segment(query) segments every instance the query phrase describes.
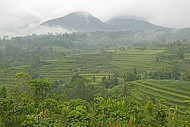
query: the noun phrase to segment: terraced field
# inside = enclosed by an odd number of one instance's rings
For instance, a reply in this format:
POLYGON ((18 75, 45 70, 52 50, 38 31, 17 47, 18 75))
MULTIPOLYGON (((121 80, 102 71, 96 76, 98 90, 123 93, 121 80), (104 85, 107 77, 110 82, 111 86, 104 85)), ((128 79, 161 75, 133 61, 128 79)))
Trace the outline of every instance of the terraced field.
POLYGON ((92 78, 93 74, 94 75, 98 78, 98 82, 102 76, 114 75, 112 74, 116 71, 125 71, 123 72, 129 71, 136 67, 139 72, 144 72, 148 70, 156 70, 166 68, 168 68, 170 65, 166 63, 160 62, 156 62, 155 54, 162 52, 162 50, 145 50, 143 51, 139 49, 128 49, 124 51, 113 52, 109 52, 88 54, 80 54, 64 57, 64 58, 52 61, 45 61, 49 63, 40 67, 39 68, 37 72, 39 75, 52 81, 69 81, 74 74, 78 73, 87 77, 88 78, 92 78))
POLYGON ((25 70, 26 66, 19 66, 21 67, 11 68, 10 68, 6 70, 1 70, 0 73, 0 86, 3 85, 10 86, 11 82, 11 80, 15 77, 16 73, 25 72, 25 70))
POLYGON ((113 55, 111 60, 110 63, 119 67, 120 69, 128 71, 129 70, 133 69, 135 66, 139 72, 144 72, 150 70, 156 70, 168 68, 171 66, 168 63, 164 62, 157 62, 156 59, 156 54, 163 52, 165 50, 157 50, 149 49, 145 50, 137 49, 127 49, 124 51, 120 51, 113 55))
MULTIPOLYGON (((152 71, 162 69, 170 68, 170 64, 166 61, 161 61, 157 62, 156 59, 156 55, 160 53, 166 51, 163 49, 158 50, 152 49, 146 49, 146 50, 131 48, 132 49, 128 49, 121 51, 109 50, 108 52, 100 53, 94 53, 78 54, 61 58, 61 59, 45 61, 47 63, 44 65, 40 65, 42 66, 38 67, 35 73, 39 75, 41 77, 46 78, 53 82, 54 81, 58 81, 65 82, 70 81, 71 77, 75 74, 77 73, 85 76, 90 79, 92 79, 92 76, 96 75, 96 81, 100 81, 101 77, 104 76, 113 75, 115 71, 122 71, 124 72, 131 71, 135 66, 138 72, 139 73, 144 74, 145 71, 152 71)), ((9 84, 11 80, 14 76, 17 73, 22 72, 26 72, 25 70, 26 66, 21 66, 23 67, 12 68, 8 70, 2 70, 0 73, 0 82, 2 82, 2 84, 9 84)))
POLYGON ((110 58, 109 56, 113 53, 98 53, 94 54, 86 54, 74 55, 62 58, 55 61, 45 61, 48 62, 48 65, 44 65, 40 67, 37 71, 38 74, 44 78, 46 78, 52 81, 70 81, 71 78, 74 74, 79 73, 79 74, 87 76, 89 78, 96 74, 97 77, 101 77, 105 75, 111 75, 113 71, 118 69, 119 68, 112 66, 114 65, 109 64, 109 60, 110 58))
POLYGON ((184 81, 166 80, 141 80, 139 81, 131 82, 135 84, 136 88, 137 89, 133 90, 133 98, 140 100, 138 101, 142 101, 146 98, 153 98, 157 101, 160 99, 165 99, 167 104, 172 107, 178 106, 179 113, 184 114, 186 109, 190 110, 190 106, 187 104, 183 102, 186 100, 190 100, 190 82, 184 81))

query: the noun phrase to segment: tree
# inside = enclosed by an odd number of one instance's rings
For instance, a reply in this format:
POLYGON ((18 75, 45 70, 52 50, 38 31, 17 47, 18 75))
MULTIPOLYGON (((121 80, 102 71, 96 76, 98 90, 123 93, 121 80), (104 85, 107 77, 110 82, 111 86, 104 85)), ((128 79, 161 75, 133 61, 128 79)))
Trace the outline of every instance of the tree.
POLYGON ((181 69, 179 65, 175 65, 172 69, 172 78, 176 80, 179 80, 181 73, 180 74, 180 69, 181 69))
POLYGON ((137 74, 137 70, 134 66, 133 74, 136 76, 137 74))
POLYGON ((7 96, 7 91, 5 86, 2 86, 0 90, 0 95, 2 98, 6 98, 7 96))
POLYGON ((186 71, 181 77, 182 77, 182 80, 189 81, 190 81, 190 71, 186 71))
POLYGON ((3 56, 3 53, 1 49, 0 52, 0 60, 3 56))
POLYGON ((73 76, 71 80, 71 83, 75 82, 77 80, 82 78, 83 77, 78 74, 77 74, 73 76))
POLYGON ((57 110, 58 106, 58 102, 56 100, 49 98, 46 99, 42 102, 40 103, 38 107, 39 107, 39 109, 43 110, 49 114, 50 114, 50 116, 55 112, 59 112, 58 108, 57 110))
POLYGON ((12 98, 19 102, 24 98, 32 96, 31 95, 31 88, 29 83, 31 80, 30 75, 29 77, 28 73, 24 74, 22 71, 21 73, 17 73, 15 77, 16 78, 12 80, 12 82, 13 86, 11 88, 12 98))
POLYGON ((10 112, 13 107, 13 101, 10 99, 0 98, 0 117, 2 120, 3 127, 5 127, 5 120, 7 120, 11 115, 11 113, 10 112))
POLYGON ((31 80, 30 84, 31 86, 32 92, 33 90, 34 99, 36 103, 36 105, 44 100, 47 96, 50 89, 50 82, 46 79, 33 79, 35 80, 31 80))
POLYGON ((158 62, 159 61, 159 57, 157 55, 156 57, 156 61, 158 62))
POLYGON ((134 84, 124 84, 123 86, 121 95, 125 97, 128 97, 131 93, 129 89, 132 87, 134 87, 134 84))
POLYGON ((90 81, 84 77, 83 77, 79 75, 79 78, 75 79, 75 80, 73 83, 72 81, 73 91, 74 98, 78 98, 83 99, 89 101, 93 100, 94 96, 93 85, 92 88, 90 84, 87 84, 91 82, 90 81))
POLYGON ((102 76, 102 84, 103 86, 105 79, 106 81, 106 79, 105 75, 103 78, 102 76))
POLYGON ((180 59, 184 59, 184 54, 183 49, 179 48, 177 52, 178 58, 180 59))
POLYGON ((93 81, 94 83, 96 78, 94 74, 93 76, 93 81))

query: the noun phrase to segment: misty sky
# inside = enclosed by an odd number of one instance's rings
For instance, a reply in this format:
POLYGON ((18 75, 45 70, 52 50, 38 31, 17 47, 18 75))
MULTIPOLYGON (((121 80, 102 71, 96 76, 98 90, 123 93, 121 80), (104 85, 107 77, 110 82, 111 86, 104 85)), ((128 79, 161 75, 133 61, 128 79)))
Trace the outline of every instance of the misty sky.
POLYGON ((16 28, 32 27, 44 21, 54 18, 60 17, 65 15, 74 11, 85 11, 90 13, 101 20, 104 21, 108 20, 113 17, 120 16, 134 16, 145 20, 157 25, 176 28, 190 27, 190 0, 0 0, 0 29, 10 31, 16 28))

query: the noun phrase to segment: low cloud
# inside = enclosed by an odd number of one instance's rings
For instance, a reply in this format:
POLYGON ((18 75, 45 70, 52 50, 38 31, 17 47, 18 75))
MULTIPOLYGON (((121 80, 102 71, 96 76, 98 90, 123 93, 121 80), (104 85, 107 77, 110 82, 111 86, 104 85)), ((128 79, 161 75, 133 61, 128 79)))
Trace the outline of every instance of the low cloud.
MULTIPOLYGON (((103 21, 106 21, 114 17, 122 16, 126 17, 137 17, 137 19, 142 19, 150 22, 154 24, 162 26, 175 28, 190 27, 190 15, 189 17, 190 7, 189 9, 190 1, 188 0, 116 0, 94 0, 96 1, 88 0, 47 0, 1 0, 0 9, 0 18, 1 16, 0 25, 0 30, 1 28, 0 35, 4 31, 8 32, 19 33, 19 34, 32 28, 47 20, 55 18, 62 17, 72 12, 77 11, 85 11, 90 13, 94 16, 98 18, 103 21)), ((56 28, 52 28, 55 30, 56 28)))
POLYGON ((70 33, 74 32, 75 31, 68 30, 59 26, 50 27, 48 26, 39 26, 37 27, 27 31, 28 34, 39 34, 37 35, 44 34, 50 34, 48 33, 54 34, 67 33, 65 32, 70 33))
POLYGON ((0 24, 0 29, 1 29, 5 31, 12 32, 19 32, 24 30, 29 29, 35 26, 40 23, 41 20, 40 15, 40 14, 33 10, 29 8, 25 7, 21 7, 19 8, 18 8, 11 10, 3 16, 2 17, 0 24))
POLYGON ((73 30, 73 31, 63 28, 59 26, 50 27, 48 26, 39 26, 28 30, 21 30, 18 32, 19 31, 12 32, 4 31, 0 29, 0 38, 2 39, 3 37, 8 35, 8 38, 19 36, 24 36, 36 34, 39 35, 43 35, 52 34, 54 35, 62 33, 68 33, 77 32, 73 30))

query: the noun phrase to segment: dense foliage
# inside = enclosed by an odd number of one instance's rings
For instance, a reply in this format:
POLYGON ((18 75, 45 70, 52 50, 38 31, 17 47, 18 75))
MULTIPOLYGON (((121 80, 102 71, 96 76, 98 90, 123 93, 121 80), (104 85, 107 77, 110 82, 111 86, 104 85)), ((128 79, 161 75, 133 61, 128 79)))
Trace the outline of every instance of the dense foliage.
MULTIPOLYGON (((44 79, 31 79, 28 74, 18 73, 15 78, 10 89, 11 94, 7 95, 6 89, 4 86, 1 88, 0 109, 1 114, 0 117, 0 126, 21 126, 25 127, 42 126, 58 126, 62 127, 67 126, 91 126, 89 127, 106 126, 119 127, 128 126, 145 127, 150 126, 154 127, 165 126, 171 127, 169 126, 190 126, 190 113, 188 110, 184 115, 183 119, 178 119, 178 113, 177 108, 169 108, 165 103, 164 98, 157 102, 153 102, 152 100, 147 100, 147 103, 142 104, 130 98, 126 93, 126 88, 124 88, 122 94, 118 95, 113 98, 106 94, 101 90, 108 86, 104 80, 110 80, 112 83, 111 77, 107 79, 103 77, 102 83, 98 86, 92 86, 89 80, 79 75, 74 75, 69 85, 61 86, 57 86, 44 79)), ((113 83, 112 85, 117 87, 118 83, 113 83)))

